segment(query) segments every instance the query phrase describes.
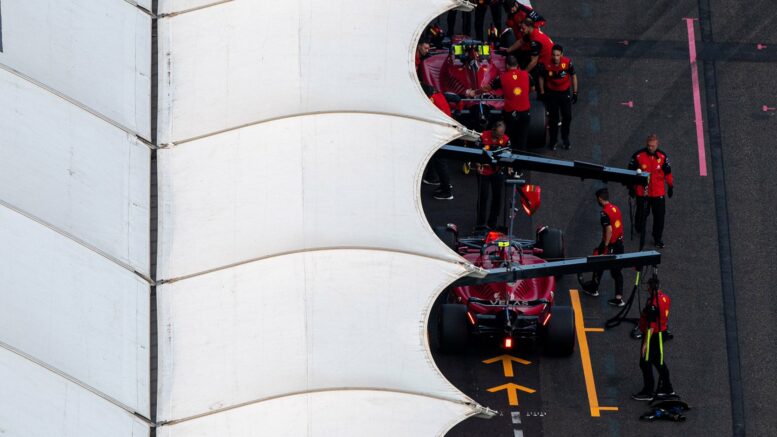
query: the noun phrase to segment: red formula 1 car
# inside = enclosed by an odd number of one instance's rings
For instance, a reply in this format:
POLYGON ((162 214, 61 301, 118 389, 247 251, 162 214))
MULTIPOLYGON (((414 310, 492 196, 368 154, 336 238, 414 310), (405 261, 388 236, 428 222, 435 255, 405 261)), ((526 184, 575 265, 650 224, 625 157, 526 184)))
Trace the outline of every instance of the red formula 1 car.
MULTIPOLYGON (((477 89, 492 83, 506 68, 506 54, 495 51, 493 46, 469 39, 465 36, 455 36, 447 50, 438 50, 422 61, 419 71, 421 82, 432 86, 437 90, 444 93, 452 105, 455 118, 467 127, 479 131, 487 130, 493 120, 501 117, 504 101, 500 90, 496 90, 486 95, 482 95, 477 98, 467 98, 465 93, 469 89, 477 89)), ((529 145, 533 147, 543 147, 546 141, 547 119, 544 104, 534 99, 532 105, 529 138, 529 145)))
MULTIPOLYGON (((491 338, 498 341, 503 349, 512 349, 515 339, 522 338, 539 339, 546 353, 554 355, 570 355, 573 351, 575 334, 574 313, 571 307, 553 305, 557 280, 552 276, 505 282, 460 286, 449 289, 447 298, 441 307, 438 319, 439 346, 441 351, 447 353, 461 352, 466 348, 470 337, 477 336, 491 338)), ((513 269, 523 265, 545 263, 547 259, 559 259, 564 257, 563 235, 560 230, 546 227, 538 231, 536 241, 518 239, 502 233, 492 231, 480 236, 460 238, 454 225, 434 229, 438 236, 472 264, 483 269, 513 269)))
MULTIPOLYGON (((540 339, 545 352, 554 355, 567 355, 573 352, 575 333, 574 313, 571 307, 554 306, 556 279, 552 274, 529 278, 451 286, 447 298, 441 307, 438 319, 438 336, 440 349, 444 352, 458 352, 466 348, 470 336, 480 336, 498 340, 503 348, 512 349, 515 339, 522 338, 540 339)), ((565 254, 563 233, 559 229, 544 227, 537 231, 535 240, 520 239, 512 236, 518 201, 528 217, 536 212, 541 203, 539 186, 525 185, 523 180, 511 180, 508 184, 513 186, 507 232, 490 231, 460 239, 456 225, 435 228, 435 232, 441 240, 475 266, 491 272, 501 271, 506 273, 525 269, 530 266, 564 259, 565 254)))

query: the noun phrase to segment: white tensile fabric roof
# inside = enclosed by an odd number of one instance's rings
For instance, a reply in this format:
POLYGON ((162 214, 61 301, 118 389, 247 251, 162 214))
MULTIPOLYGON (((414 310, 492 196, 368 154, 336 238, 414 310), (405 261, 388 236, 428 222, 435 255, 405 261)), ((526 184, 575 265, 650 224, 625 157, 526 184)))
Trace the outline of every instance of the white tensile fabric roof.
POLYGON ((151 15, 124 1, 54 0, 2 1, 2 51, 0 55, 0 292, 0 432, 2 436, 99 436, 138 437, 149 436, 151 410, 150 391, 150 148, 143 142, 150 140, 151 15))
POLYGON ((0 430, 11 436, 148 436, 153 415, 164 437, 270 435, 441 435, 464 418, 487 412, 449 383, 433 362, 426 330, 432 302, 448 284, 474 270, 434 236, 422 212, 420 190, 422 170, 437 147, 467 133, 433 106, 419 88, 413 66, 415 45, 424 26, 447 9, 468 6, 459 0, 208 1, 159 0, 157 152, 159 197, 157 271, 158 370, 156 411, 151 412, 151 165, 151 1, 2 1, 3 51, 0 56, 0 380, 8 393, 0 398, 0 430))
POLYGON ((391 1, 279 2, 166 2, 160 10, 171 15, 160 21, 160 66, 159 139, 159 197, 158 305, 160 333, 158 418, 161 436, 248 435, 259 428, 269 435, 441 435, 457 422, 483 410, 441 376, 432 359, 426 334, 429 311, 436 296, 451 282, 472 269, 435 237, 424 217, 419 196, 422 171, 436 148, 462 135, 462 128, 435 108, 420 90, 413 67, 416 42, 424 26, 443 11, 461 5, 454 1, 391 1))

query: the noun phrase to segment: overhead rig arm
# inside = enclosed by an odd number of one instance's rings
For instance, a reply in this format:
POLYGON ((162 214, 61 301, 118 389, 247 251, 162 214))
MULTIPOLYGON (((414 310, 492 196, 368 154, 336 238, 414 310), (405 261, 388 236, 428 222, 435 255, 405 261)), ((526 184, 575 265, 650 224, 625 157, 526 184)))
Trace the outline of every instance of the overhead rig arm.
POLYGON ((640 267, 648 265, 653 266, 660 264, 662 255, 656 251, 644 251, 634 253, 614 255, 590 256, 586 258, 578 258, 527 265, 519 265, 512 269, 503 268, 486 270, 487 274, 483 277, 468 276, 459 279, 451 286, 468 286, 502 282, 514 282, 518 280, 540 277, 557 276, 568 274, 574 274, 623 268, 640 267))
POLYGON ((562 160, 512 153, 508 150, 493 152, 485 151, 481 149, 450 145, 444 145, 440 150, 442 156, 451 159, 488 164, 495 164, 512 168, 519 172, 526 171, 533 171, 577 177, 584 179, 590 179, 620 183, 624 185, 646 185, 648 178, 647 173, 637 173, 637 171, 605 166, 587 162, 562 160))

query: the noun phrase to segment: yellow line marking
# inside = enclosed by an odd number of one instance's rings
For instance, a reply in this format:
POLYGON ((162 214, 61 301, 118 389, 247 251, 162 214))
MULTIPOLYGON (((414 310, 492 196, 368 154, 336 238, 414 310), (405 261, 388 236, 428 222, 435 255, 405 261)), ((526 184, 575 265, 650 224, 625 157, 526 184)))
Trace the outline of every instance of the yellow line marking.
POLYGON ((575 323, 583 370, 589 403, 591 417, 600 417, 600 411, 617 411, 619 407, 601 407, 599 406, 589 349, 586 334, 588 330, 584 325, 583 315, 579 297, 579 292, 575 289, 570 289, 570 296, 575 315, 575 323))
POLYGON ((604 328, 584 328, 585 332, 595 332, 599 333, 604 332, 604 328))
POLYGON ((531 394, 536 392, 536 390, 512 383, 508 383, 503 385, 487 389, 487 391, 493 393, 505 390, 507 391, 508 397, 509 405, 514 406, 519 406, 518 395, 518 390, 531 394))
POLYGON ((510 355, 505 354, 493 358, 482 361, 485 364, 492 364, 501 361, 503 365, 503 370, 505 377, 514 377, 513 365, 513 361, 524 365, 530 365, 531 361, 526 360, 519 358, 514 357, 510 355))

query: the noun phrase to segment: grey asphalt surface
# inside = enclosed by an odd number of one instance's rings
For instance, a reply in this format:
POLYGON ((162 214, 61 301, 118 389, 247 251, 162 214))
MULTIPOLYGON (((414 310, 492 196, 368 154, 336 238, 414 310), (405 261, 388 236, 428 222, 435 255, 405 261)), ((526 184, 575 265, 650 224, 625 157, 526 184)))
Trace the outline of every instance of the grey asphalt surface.
MULTIPOLYGON (((581 101, 574 107, 571 151, 536 150, 545 155, 625 167, 631 154, 644 145, 645 136, 656 132, 672 161, 676 184, 675 196, 667 201, 667 224, 660 276, 664 289, 673 299, 670 324, 676 338, 667 344, 666 354, 675 390, 693 407, 685 423, 644 423, 637 420, 647 406, 628 397, 642 386, 638 365, 639 343, 629 338, 630 325, 587 335, 599 404, 620 408, 591 418, 579 350, 569 358, 552 359, 541 356, 528 344, 513 355, 533 362, 530 366, 516 366, 515 378, 504 378, 498 364, 485 365, 481 361, 502 354, 499 349, 482 344, 459 357, 436 354, 437 364, 452 382, 477 401, 505 414, 490 420, 472 418, 455 427, 448 436, 514 436, 517 429, 527 436, 777 435, 777 360, 772 359, 777 329, 772 321, 777 313, 777 300, 770 286, 777 250, 773 211, 777 190, 771 164, 777 160, 777 111, 763 112, 763 106, 777 107, 777 88, 773 85, 777 62, 777 3, 770 1, 737 2, 681 0, 535 1, 535 6, 549 21, 546 33, 565 46, 578 71, 581 101), (695 24, 705 136, 708 176, 700 177, 690 68, 687 52, 688 35, 684 17, 703 18, 695 24), (509 407, 505 393, 489 393, 487 389, 510 381, 538 390, 532 394, 521 393, 519 407, 509 407), (735 305, 723 305, 726 289, 735 305), (514 423, 512 412, 520 412, 520 424, 514 423), (728 255, 732 271, 726 273, 728 255), (633 101, 633 109, 621 104, 633 101)), ((533 219, 521 218, 520 233, 528 237, 536 225, 549 224, 565 230, 568 256, 587 255, 598 242, 598 209, 592 195, 599 183, 572 178, 534 173, 530 181, 542 186, 542 206, 533 219)), ((424 207, 431 224, 457 223, 464 232, 473 227, 476 185, 474 176, 464 176, 452 162, 454 201, 431 200, 432 187, 422 186, 424 207)), ((617 311, 605 303, 612 293, 612 282, 606 274, 600 298, 581 296, 586 327, 599 327, 617 311)), ((610 184, 613 202, 628 211, 626 189, 610 184)), ((559 301, 568 302, 568 289, 577 287, 575 278, 565 278, 559 287, 559 301)), ((627 292, 634 279, 634 271, 625 272, 627 292)), ((637 243, 627 238, 627 251, 636 251, 637 243)))

